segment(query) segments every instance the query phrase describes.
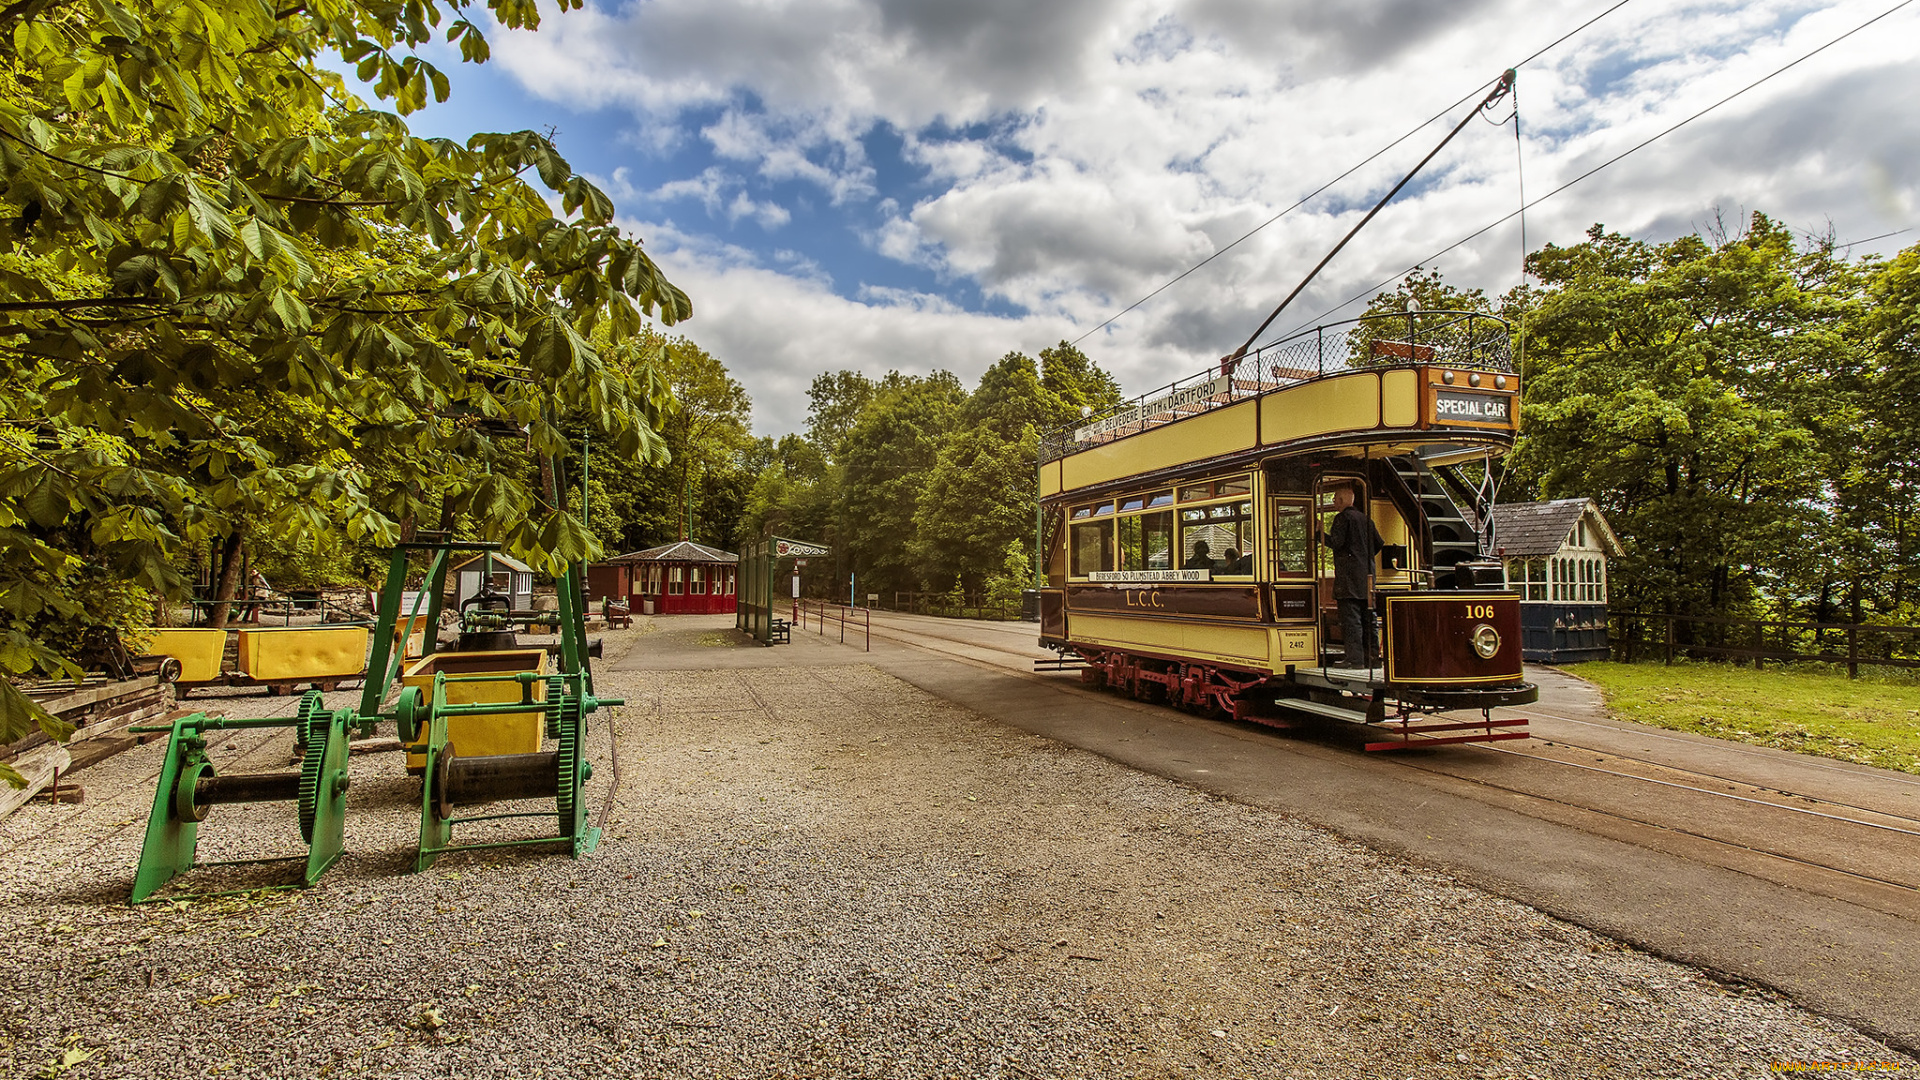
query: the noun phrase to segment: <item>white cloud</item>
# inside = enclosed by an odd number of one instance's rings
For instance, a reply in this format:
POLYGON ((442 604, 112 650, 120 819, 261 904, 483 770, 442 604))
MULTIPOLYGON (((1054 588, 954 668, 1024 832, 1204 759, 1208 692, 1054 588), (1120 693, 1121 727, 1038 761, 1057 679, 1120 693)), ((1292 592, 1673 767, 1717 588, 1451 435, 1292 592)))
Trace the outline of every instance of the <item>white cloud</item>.
POLYGON ((748 218, 770 232, 791 221, 791 212, 774 202, 754 200, 743 188, 743 182, 719 167, 709 167, 696 176, 662 184, 650 190, 640 190, 633 185, 631 171, 624 167, 615 170, 610 180, 595 178, 599 185, 613 197, 622 203, 647 202, 665 204, 686 200, 699 202, 711 218, 723 218, 730 224, 748 218), (726 196, 728 191, 734 192, 730 200, 726 196))
MULTIPOLYGON (((1010 347, 1030 351, 1079 333, 1208 255, 1599 10, 1580 0, 1073 0, 654 0, 552 16, 537 35, 496 33, 496 57, 537 93, 578 106, 617 106, 634 114, 637 145, 701 139, 727 167, 630 195, 657 203, 697 199, 713 220, 781 228, 789 211, 751 196, 744 178, 809 185, 835 205, 875 211, 856 228, 872 253, 1029 315, 983 316, 888 281, 831 281, 812 257, 773 261, 680 232, 657 256, 697 303, 692 333, 736 368, 756 397, 762 431, 792 429, 797 391, 826 367, 979 370, 1010 347), (881 124, 898 136, 924 187, 884 184, 862 141, 881 124), (695 107, 707 118, 695 132, 679 119, 695 107)), ((1920 224, 1920 125, 1908 102, 1920 65, 1911 47, 1920 23, 1917 9, 1901 12, 1528 213, 1528 242, 1577 242, 1588 223, 1653 237, 1691 229, 1718 208, 1767 210, 1793 226, 1863 237, 1920 224)), ((1644 0, 1614 12, 1520 72, 1527 191, 1537 197, 1720 99, 1883 9, 1864 0, 1644 0)), ((1234 348, 1282 295, 1463 113, 1460 109, 1088 341, 1089 352, 1139 391, 1234 348)), ((1276 331, 1331 308, 1515 208, 1518 196, 1513 131, 1474 121, 1275 324, 1276 331)), ((1499 292, 1518 280, 1520 225, 1513 221, 1438 260, 1449 279, 1499 292)))

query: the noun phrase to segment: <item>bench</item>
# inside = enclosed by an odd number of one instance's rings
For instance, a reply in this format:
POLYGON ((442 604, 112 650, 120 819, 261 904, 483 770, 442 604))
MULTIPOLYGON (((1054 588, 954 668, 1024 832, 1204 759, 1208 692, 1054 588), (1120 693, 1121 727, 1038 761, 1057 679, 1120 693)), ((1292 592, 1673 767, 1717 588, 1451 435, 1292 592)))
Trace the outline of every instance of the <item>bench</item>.
POLYGON ((789 620, 778 618, 772 618, 769 623, 769 630, 768 645, 791 644, 791 624, 789 620))
POLYGON ((630 602, 623 602, 603 601, 603 618, 610 628, 627 628, 631 626, 632 619, 630 602))

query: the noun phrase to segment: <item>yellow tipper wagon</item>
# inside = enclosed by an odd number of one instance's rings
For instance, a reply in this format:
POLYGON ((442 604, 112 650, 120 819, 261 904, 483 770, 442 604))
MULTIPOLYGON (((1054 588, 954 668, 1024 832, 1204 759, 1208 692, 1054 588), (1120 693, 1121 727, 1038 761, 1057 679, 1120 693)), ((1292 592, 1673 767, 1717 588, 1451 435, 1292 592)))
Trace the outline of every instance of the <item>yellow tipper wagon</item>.
POLYGON ((1475 312, 1424 311, 1369 318, 1316 329, 1243 354, 1044 440, 1039 469, 1048 586, 1041 594, 1041 644, 1084 662, 1083 679, 1140 697, 1285 726, 1312 715, 1365 723, 1393 722, 1368 749, 1443 742, 1526 738, 1525 720, 1492 717, 1487 709, 1535 701, 1538 690, 1523 680, 1518 594, 1507 590, 1484 524, 1490 521, 1492 460, 1511 448, 1518 424, 1520 388, 1505 321, 1475 312), (1379 636, 1376 652, 1346 641, 1335 595, 1336 564, 1328 544, 1337 507, 1350 498, 1380 537, 1363 605, 1379 636), (1453 721, 1430 714, 1465 707, 1481 715, 1453 721))

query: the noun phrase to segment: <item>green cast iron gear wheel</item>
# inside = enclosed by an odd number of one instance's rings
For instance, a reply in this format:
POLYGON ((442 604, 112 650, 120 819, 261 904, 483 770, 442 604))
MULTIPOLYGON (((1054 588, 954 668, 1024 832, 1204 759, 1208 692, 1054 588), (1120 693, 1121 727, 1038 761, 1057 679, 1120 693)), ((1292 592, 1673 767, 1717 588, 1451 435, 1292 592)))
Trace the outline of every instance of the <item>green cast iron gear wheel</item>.
POLYGON ((297 707, 295 728, 296 736, 295 752, 304 756, 311 717, 317 713, 324 712, 324 695, 317 689, 306 691, 297 707))
POLYGON ((565 692, 565 681, 562 676, 554 675, 547 678, 545 701, 545 737, 556 739, 560 738, 561 722, 560 718, 565 692))
POLYGON ((421 688, 409 686, 402 689, 395 707, 396 733, 401 743, 410 746, 422 741, 428 712, 421 688))
POLYGON ((576 832, 579 788, 583 778, 580 759, 582 728, 580 699, 562 694, 557 712, 559 721, 557 762, 558 784, 556 799, 557 818, 561 835, 571 837, 576 832))
POLYGON ((302 763, 298 802, 299 823, 302 837, 305 842, 312 844, 320 794, 320 786, 332 730, 332 714, 321 705, 321 695, 316 691, 308 694, 301 707, 301 729, 304 733, 306 748, 302 763))

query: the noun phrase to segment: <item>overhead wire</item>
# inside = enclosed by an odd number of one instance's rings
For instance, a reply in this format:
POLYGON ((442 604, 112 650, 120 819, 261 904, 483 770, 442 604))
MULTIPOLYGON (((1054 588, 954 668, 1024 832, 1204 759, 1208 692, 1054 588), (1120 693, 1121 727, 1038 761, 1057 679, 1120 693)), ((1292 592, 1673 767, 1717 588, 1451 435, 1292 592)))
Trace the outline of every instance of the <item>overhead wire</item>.
MULTIPOLYGON (((1069 344, 1076 345, 1109 326, 1185 278, 1215 260, 1352 175, 1494 85, 1501 77, 1497 76, 1478 85, 1447 106, 1290 205, 1249 230, 1073 340, 1069 344)), ((1618 0, 1610 6, 1513 65, 1515 71, 1557 47, 1632 0, 1618 0)))
POLYGON ((1902 0, 1897 4, 1769 73, 1573 178, 1531 202, 1523 202, 1519 208, 1367 288, 1335 306, 1328 308, 1283 334, 1283 338, 1310 326, 1410 273, 1451 252, 1563 192, 1658 140, 1674 132, 1914 3, 1916 0, 1902 0))

